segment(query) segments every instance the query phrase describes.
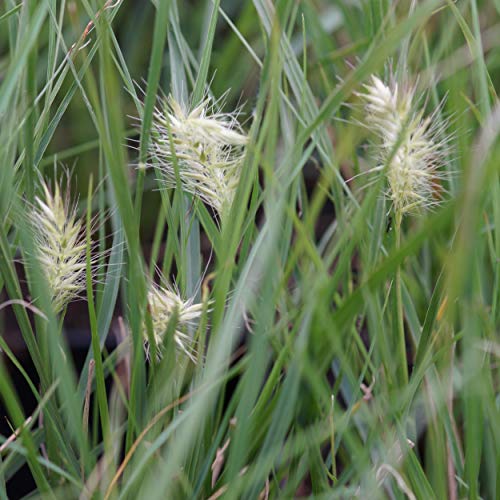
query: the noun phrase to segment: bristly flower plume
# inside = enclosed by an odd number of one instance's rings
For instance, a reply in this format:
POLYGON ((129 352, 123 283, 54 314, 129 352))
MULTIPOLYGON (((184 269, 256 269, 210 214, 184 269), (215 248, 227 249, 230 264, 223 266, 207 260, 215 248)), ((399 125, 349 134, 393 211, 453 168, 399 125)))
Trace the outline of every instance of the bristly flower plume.
POLYGON ((50 292, 53 309, 57 313, 61 312, 69 302, 80 296, 81 292, 85 289, 86 250, 84 226, 83 220, 77 217, 75 206, 70 203, 69 189, 63 194, 60 186, 56 182, 53 193, 43 180, 41 186, 44 194, 36 197, 30 215, 36 247, 36 255, 45 276, 50 292))
POLYGON ((373 130, 380 139, 379 160, 381 164, 377 169, 385 169, 389 185, 388 196, 392 202, 395 213, 401 216, 407 213, 416 211, 420 208, 428 208, 440 202, 436 188, 439 180, 443 175, 440 169, 445 161, 445 155, 447 140, 437 138, 442 133, 444 125, 438 121, 435 113, 425 119, 422 111, 414 111, 414 103, 415 89, 408 86, 399 86, 394 82, 387 86, 377 76, 372 76, 369 84, 365 85, 365 92, 359 94, 365 102, 366 125, 373 130))
POLYGON ((220 218, 224 219, 230 209, 239 181, 244 158, 247 139, 238 121, 238 112, 224 113, 220 111, 220 101, 215 102, 209 97, 191 109, 178 102, 171 96, 161 100, 161 104, 155 109, 150 150, 151 156, 156 160, 164 175, 168 187, 174 187, 176 183, 176 168, 184 190, 199 198, 216 210, 220 218))
MULTIPOLYGON (((169 285, 159 285, 151 282, 148 293, 148 307, 152 322, 152 328, 155 342, 158 349, 158 354, 161 354, 161 347, 164 340, 164 336, 168 329, 170 322, 173 318, 176 322, 174 333, 174 341, 179 350, 186 354, 193 362, 196 362, 194 345, 192 337, 186 332, 188 326, 192 324, 201 317, 204 307, 203 303, 194 303, 193 299, 183 300, 180 296, 179 292, 169 285)), ((144 337, 147 343, 148 337, 146 323, 143 328, 144 337)))

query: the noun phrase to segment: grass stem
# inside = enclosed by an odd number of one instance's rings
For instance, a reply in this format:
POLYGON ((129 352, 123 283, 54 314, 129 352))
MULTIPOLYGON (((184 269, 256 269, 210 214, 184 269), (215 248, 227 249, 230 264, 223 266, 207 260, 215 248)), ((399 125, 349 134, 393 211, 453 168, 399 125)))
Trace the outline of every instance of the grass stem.
MULTIPOLYGON (((400 381, 402 386, 406 386, 408 382, 408 372, 405 334, 404 319, 404 313, 402 297, 402 289, 401 264, 399 264, 396 271, 395 288, 396 295, 397 333, 397 349, 398 363, 400 374, 400 381)), ((395 224, 396 252, 401 248, 401 232, 402 216, 401 212, 397 212, 395 216, 395 224)))

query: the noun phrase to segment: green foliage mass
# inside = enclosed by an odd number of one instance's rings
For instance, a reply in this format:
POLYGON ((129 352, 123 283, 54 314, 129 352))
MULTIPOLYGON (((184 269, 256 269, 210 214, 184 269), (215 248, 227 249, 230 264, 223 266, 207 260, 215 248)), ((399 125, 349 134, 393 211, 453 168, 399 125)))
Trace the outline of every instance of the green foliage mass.
POLYGON ((195 0, 191 1, 5 0, 0 3, 0 387, 3 415, 11 429, 0 436, 0 498, 18 497, 12 486, 21 467, 28 466, 35 497, 48 498, 335 498, 498 498, 500 494, 500 140, 500 0, 359 0, 195 0), (181 163, 171 166, 178 178, 166 188, 163 167, 150 155, 158 96, 168 95, 195 108, 209 94, 228 113, 240 108, 241 129, 248 137, 239 183, 223 220, 191 190, 183 189, 181 163), (447 138, 446 157, 433 191, 439 206, 397 219, 385 194, 387 184, 360 96, 371 75, 412 83, 423 97, 414 105, 440 123, 447 138), (41 263, 29 216, 46 183, 59 178, 69 170, 86 253, 86 280, 80 301, 54 311, 46 271, 41 263), (179 326, 180 311, 169 312, 166 331, 158 337, 147 288, 159 275, 174 285, 173 290, 195 307, 197 320, 179 326), (69 332, 77 328, 88 351, 82 371, 74 366, 69 332), (23 378, 37 408, 24 408, 12 374, 23 378), (195 355, 184 356, 174 339, 189 338, 195 355), (8 341, 17 331, 22 338, 24 357, 8 341))

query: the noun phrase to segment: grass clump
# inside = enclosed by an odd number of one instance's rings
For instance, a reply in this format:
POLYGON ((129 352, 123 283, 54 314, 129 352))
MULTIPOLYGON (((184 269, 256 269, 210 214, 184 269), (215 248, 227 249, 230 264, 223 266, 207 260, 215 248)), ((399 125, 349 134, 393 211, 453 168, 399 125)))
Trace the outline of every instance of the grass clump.
POLYGON ((499 400, 500 192, 498 162, 500 147, 498 5, 488 0, 403 2, 300 1, 114 2, 7 2, 0 5, 0 298, 1 351, 0 498, 258 498, 498 498, 500 460, 499 400), (72 174, 66 190, 58 180, 69 164, 72 174), (138 95, 136 81, 144 81, 144 95, 138 95))

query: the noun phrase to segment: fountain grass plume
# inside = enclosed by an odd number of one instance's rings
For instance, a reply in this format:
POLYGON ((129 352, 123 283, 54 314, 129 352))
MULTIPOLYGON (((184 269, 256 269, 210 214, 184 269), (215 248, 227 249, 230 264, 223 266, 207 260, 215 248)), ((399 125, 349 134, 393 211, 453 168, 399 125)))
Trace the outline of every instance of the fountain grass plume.
POLYGON ((30 220, 36 247, 36 255, 45 277, 50 291, 51 301, 54 312, 58 313, 64 310, 68 303, 81 296, 86 287, 85 277, 86 265, 85 223, 83 219, 77 216, 76 206, 71 203, 69 189, 63 190, 59 184, 55 183, 53 191, 42 179, 41 184, 42 191, 40 195, 35 197, 35 201, 30 213, 30 220))
POLYGON ((387 196, 391 200, 395 213, 400 216, 436 205, 440 202, 440 180, 443 176, 442 166, 445 164, 448 138, 441 138, 444 125, 437 120, 436 112, 425 118, 423 110, 415 110, 415 88, 408 85, 399 85, 393 81, 388 86, 376 76, 372 75, 370 82, 364 86, 365 92, 357 94, 364 100, 366 126, 379 137, 378 158, 380 165, 376 170, 385 170, 388 182, 387 196))
POLYGON ((239 111, 227 113, 221 111, 221 100, 216 101, 208 97, 194 107, 189 107, 170 97, 161 99, 154 113, 152 137, 149 149, 152 157, 157 163, 163 174, 163 181, 167 187, 175 187, 179 179, 185 191, 199 198, 214 209, 222 220, 226 217, 231 207, 241 174, 248 139, 238 121, 239 111))
MULTIPOLYGON (((155 342, 158 350, 157 354, 161 355, 161 347, 164 342, 164 336, 168 329, 171 320, 174 319, 176 322, 173 336, 176 347, 185 354, 194 362, 196 362, 196 351, 192 337, 187 332, 188 325, 194 325, 196 321, 200 319, 203 313, 204 307, 204 303, 195 303, 193 298, 185 300, 182 299, 179 291, 174 287, 166 283, 158 284, 151 282, 149 288, 147 296, 148 302, 148 308, 152 323, 152 330, 155 342)), ((148 348, 148 334, 146 324, 144 324, 143 333, 146 343, 148 348)))

